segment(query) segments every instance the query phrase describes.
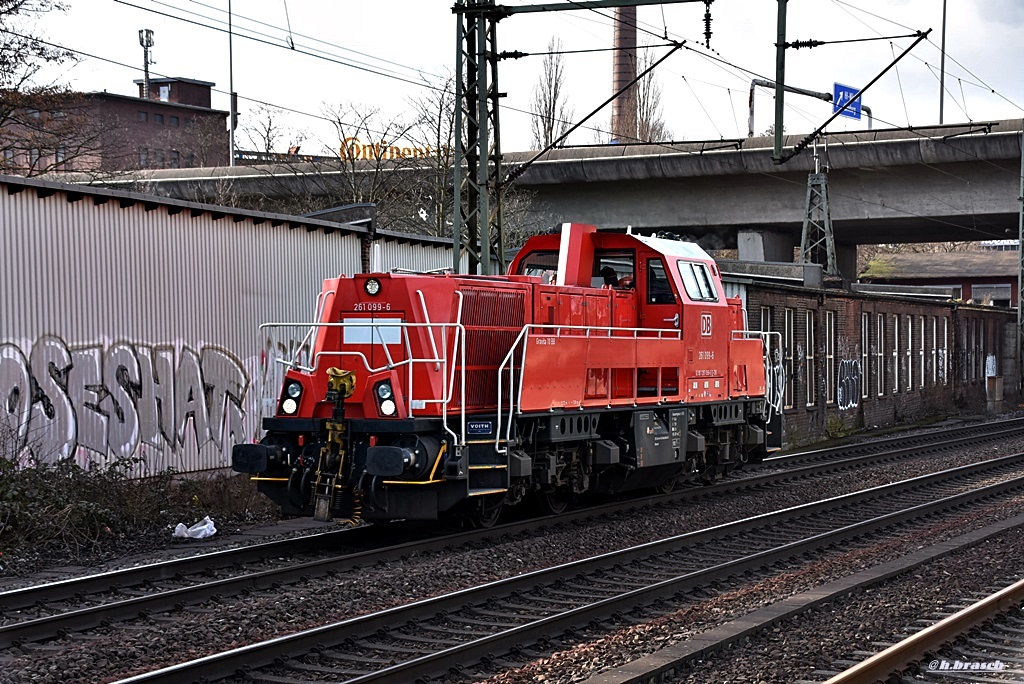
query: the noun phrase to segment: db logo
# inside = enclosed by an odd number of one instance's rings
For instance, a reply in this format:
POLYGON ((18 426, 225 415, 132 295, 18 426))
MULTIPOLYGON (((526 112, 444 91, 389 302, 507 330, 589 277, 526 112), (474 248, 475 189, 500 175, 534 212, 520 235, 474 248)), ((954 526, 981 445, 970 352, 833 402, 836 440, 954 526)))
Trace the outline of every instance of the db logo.
POLYGON ((700 333, 702 337, 708 337, 712 336, 712 315, 709 313, 702 313, 700 321, 700 333))

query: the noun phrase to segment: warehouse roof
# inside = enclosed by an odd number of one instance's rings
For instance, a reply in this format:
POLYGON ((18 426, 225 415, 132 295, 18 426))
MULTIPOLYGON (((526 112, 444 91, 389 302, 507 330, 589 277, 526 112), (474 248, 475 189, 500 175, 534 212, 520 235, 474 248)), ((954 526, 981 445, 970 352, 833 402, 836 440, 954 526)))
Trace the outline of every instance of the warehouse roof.
MULTIPOLYGON (((115 201, 123 208, 141 204, 148 210, 164 210, 173 215, 187 211, 195 218, 207 212, 215 218, 230 217, 237 222, 249 220, 256 224, 269 223, 273 226, 285 225, 290 228, 304 228, 310 231, 318 230, 328 234, 335 232, 346 234, 365 234, 370 231, 367 227, 353 223, 343 223, 293 215, 272 213, 210 204, 191 202, 154 195, 102 188, 78 184, 71 184, 18 176, 0 175, 0 185, 10 195, 29 190, 35 191, 38 196, 45 197, 62 194, 69 203, 88 197, 97 205, 115 201)), ((451 243, 449 239, 385 230, 376 230, 374 234, 378 239, 438 248, 450 247, 451 243)))
POLYGON ((871 260, 860 278, 866 281, 891 281, 931 279, 948 280, 955 279, 1006 276, 1016 278, 1019 267, 1019 251, 982 250, 980 251, 908 253, 880 255, 871 260))

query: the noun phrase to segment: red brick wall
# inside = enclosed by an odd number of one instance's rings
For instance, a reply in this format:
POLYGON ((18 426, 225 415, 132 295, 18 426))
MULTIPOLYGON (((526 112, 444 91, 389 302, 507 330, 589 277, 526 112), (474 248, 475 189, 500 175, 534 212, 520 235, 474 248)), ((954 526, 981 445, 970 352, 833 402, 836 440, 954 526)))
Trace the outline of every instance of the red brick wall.
MULTIPOLYGON (((169 86, 168 102, 190 105, 207 108, 211 108, 211 90, 209 86, 179 81, 173 81, 169 83, 155 82, 151 80, 149 96, 150 99, 159 100, 161 86, 169 86)), ((138 84, 140 99, 142 96, 144 84, 138 84)))
MULTIPOLYGON (((1015 311, 933 303, 788 288, 748 285, 747 306, 751 327, 759 327, 762 306, 770 309, 770 329, 783 334, 784 345, 786 309, 792 310, 793 355, 792 406, 784 410, 784 441, 792 447, 859 429, 909 423, 931 416, 986 411, 986 375, 1012 373, 1013 349, 1007 349, 1005 327, 1015 325, 1015 311), (809 310, 814 328, 812 368, 814 395, 808 402, 807 315, 809 310), (878 356, 877 315, 883 315, 883 354, 878 356), (946 383, 942 378, 944 321, 946 326, 946 383), (834 322, 834 342, 830 346, 826 333, 829 314, 834 322), (867 356, 862 331, 863 313, 868 315, 867 356), (910 354, 906 353, 908 316, 912 328, 910 354), (898 317, 899 346, 894 346, 894 317, 898 317), (877 392, 880 361, 884 380, 883 393, 877 392)), ((1013 382, 1004 381, 1004 392, 1009 392, 1013 382)))
POLYGON ((229 160, 225 115, 214 110, 204 111, 151 100, 117 99, 98 99, 98 108, 105 123, 106 139, 103 146, 104 168, 110 170, 146 168, 164 168, 210 166, 226 166, 229 160), (145 113, 145 121, 139 114, 145 113))

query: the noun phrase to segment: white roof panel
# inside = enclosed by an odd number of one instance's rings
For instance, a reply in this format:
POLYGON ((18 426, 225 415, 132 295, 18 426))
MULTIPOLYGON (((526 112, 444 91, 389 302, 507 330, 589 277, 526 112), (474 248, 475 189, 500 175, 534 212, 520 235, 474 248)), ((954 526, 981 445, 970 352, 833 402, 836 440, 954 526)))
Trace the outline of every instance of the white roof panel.
POLYGON ((633 237, 655 250, 664 254, 671 256, 695 259, 708 260, 712 258, 697 243, 653 237, 633 234, 633 237))

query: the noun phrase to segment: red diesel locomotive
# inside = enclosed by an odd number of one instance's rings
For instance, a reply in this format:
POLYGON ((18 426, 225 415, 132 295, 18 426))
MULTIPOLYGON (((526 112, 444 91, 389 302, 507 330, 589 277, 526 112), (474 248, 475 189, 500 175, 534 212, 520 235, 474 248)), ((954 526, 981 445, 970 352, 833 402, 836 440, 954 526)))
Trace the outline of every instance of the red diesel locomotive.
POLYGON ((601 233, 589 225, 565 224, 560 234, 534 236, 526 244, 503 277, 444 274, 365 274, 326 280, 318 304, 318 320, 307 333, 301 352, 289 363, 274 417, 264 417, 261 443, 234 446, 233 470, 253 474, 260 490, 291 514, 374 520, 464 518, 480 525, 493 524, 503 507, 536 500, 549 512, 560 512, 574 497, 648 488, 668 489, 680 480, 710 480, 746 462, 760 462, 775 435, 768 358, 772 335, 747 331, 740 298, 726 298, 715 262, 696 244, 629 234, 601 233))

